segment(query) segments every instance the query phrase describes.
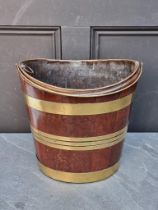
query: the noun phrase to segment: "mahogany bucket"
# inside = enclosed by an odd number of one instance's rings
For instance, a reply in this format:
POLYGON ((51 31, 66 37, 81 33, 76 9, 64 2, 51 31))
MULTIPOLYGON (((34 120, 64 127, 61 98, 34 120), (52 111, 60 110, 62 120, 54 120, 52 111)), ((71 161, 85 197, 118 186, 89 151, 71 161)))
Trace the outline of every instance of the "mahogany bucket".
POLYGON ((37 158, 40 170, 46 175, 54 179, 67 182, 80 183, 92 182, 104 179, 110 176, 118 170, 123 143, 127 129, 128 123, 128 119, 132 100, 137 84, 142 72, 142 64, 136 60, 122 59, 86 60, 60 60, 38 59, 24 61, 17 65, 17 70, 21 81, 22 89, 26 103, 26 107, 35 144, 37 158))

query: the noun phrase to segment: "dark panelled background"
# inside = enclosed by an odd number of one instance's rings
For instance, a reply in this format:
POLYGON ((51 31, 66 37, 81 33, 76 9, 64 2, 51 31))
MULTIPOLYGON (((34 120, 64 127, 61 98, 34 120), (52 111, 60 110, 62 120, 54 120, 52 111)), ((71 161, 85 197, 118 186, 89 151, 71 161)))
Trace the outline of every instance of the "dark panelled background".
POLYGON ((141 60, 144 64, 144 71, 136 92, 131 113, 129 130, 139 132, 154 131, 158 131, 158 42, 158 4, 157 0, 130 0, 100 0, 96 1, 92 0, 34 0, 0 0, 0 132, 29 132, 29 127, 19 82, 16 72, 15 64, 22 60, 37 57, 72 59, 107 58, 131 58, 141 60))

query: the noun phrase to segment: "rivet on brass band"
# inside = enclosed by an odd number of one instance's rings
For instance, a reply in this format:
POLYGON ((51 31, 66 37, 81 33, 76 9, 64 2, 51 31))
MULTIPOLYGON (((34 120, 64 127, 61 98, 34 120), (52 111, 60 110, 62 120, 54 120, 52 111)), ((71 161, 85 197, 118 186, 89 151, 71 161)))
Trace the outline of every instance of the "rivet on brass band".
POLYGON ((112 166, 102 170, 93 172, 81 173, 75 173, 69 172, 59 171, 49 168, 45 166, 39 162, 39 167, 42 172, 47 176, 52 178, 56 180, 67 182, 78 183, 85 183, 97 181, 102 180, 109 177, 110 176, 118 170, 119 166, 119 162, 118 162, 112 166))
POLYGON ((134 94, 129 94, 129 95, 116 100, 105 102, 91 103, 73 104, 65 103, 61 103, 46 101, 38 99, 31 97, 32 96, 25 95, 27 105, 30 107, 43 112, 56 114, 63 115, 73 115, 71 116, 80 115, 94 115, 106 113, 114 112, 122 109, 130 105, 132 99, 132 95, 134 94))
POLYGON ((71 137, 59 136, 51 134, 49 134, 37 129, 32 126, 31 127, 32 132, 35 136, 36 135, 47 138, 51 140, 51 139, 60 141, 75 142, 85 142, 98 141, 111 139, 116 137, 122 134, 125 134, 127 130, 127 126, 113 133, 108 134, 100 136, 90 137, 71 137))

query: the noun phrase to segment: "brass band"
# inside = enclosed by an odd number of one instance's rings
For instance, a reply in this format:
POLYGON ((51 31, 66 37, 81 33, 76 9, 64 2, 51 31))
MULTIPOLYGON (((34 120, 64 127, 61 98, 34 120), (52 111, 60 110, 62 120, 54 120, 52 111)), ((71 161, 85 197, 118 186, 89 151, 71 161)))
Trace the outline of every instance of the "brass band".
POLYGON ((41 143, 50 147, 51 147, 59 149, 68 150, 77 150, 81 151, 90 150, 100 149, 110 147, 117 144, 122 141, 125 137, 125 132, 121 134, 111 138, 107 138, 95 141, 80 141, 82 142, 74 141, 66 141, 58 140, 56 137, 55 139, 51 138, 48 137, 40 134, 33 131, 33 135, 35 140, 41 143))
POLYGON ((51 143, 42 139, 37 138, 39 137, 34 136, 34 139, 39 142, 50 147, 52 147, 58 149, 66 150, 70 150, 77 151, 75 150, 81 151, 90 150, 101 149, 113 146, 124 140, 124 138, 120 138, 112 142, 105 143, 93 145, 81 146, 74 146, 76 145, 72 146, 65 145, 63 144, 51 143))
POLYGON ((90 137, 71 137, 59 136, 43 132, 43 131, 37 129, 32 126, 31 127, 32 133, 39 136, 44 137, 51 139, 60 141, 77 142, 86 142, 97 141, 113 139, 113 138, 123 134, 125 135, 125 134, 127 130, 127 126, 126 126, 120 130, 117 131, 112 133, 100 136, 90 137))
POLYGON ((107 178, 117 171, 119 167, 119 162, 118 162, 112 166, 102 170, 93 172, 81 173, 76 173, 60 171, 55 170, 43 165, 43 164, 38 161, 39 167, 42 172, 47 176, 52 178, 56 180, 67 182, 76 183, 85 183, 98 181, 107 178))
POLYGON ((132 95, 134 94, 130 94, 126 96, 118 99, 116 100, 106 102, 90 103, 81 103, 73 104, 65 103, 61 103, 46 101, 31 97, 32 96, 25 95, 26 102, 28 106, 42 112, 57 114, 62 115, 70 115, 74 116, 83 115, 94 115, 113 112, 118 111, 130 105, 132 99, 132 95))
POLYGON ((78 147, 82 146, 80 147, 87 146, 95 146, 97 143, 97 145, 108 144, 114 142, 115 142, 120 139, 123 139, 125 135, 126 134, 122 134, 116 137, 109 139, 105 139, 98 141, 82 142, 74 142, 70 141, 72 142, 63 141, 59 140, 59 141, 56 139, 50 139, 46 137, 38 135, 34 133, 33 136, 34 134, 35 139, 40 139, 42 143, 43 142, 47 142, 47 143, 60 145, 67 146, 73 146, 77 147, 78 145, 78 147))

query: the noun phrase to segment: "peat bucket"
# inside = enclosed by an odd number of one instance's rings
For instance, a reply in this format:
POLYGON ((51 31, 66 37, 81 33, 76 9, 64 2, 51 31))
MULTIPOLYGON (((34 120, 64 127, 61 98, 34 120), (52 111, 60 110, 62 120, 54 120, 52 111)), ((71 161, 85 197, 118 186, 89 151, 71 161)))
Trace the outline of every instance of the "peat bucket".
POLYGON ((142 72, 142 65, 138 61, 125 59, 89 60, 61 60, 35 59, 21 62, 17 67, 18 73, 20 77, 23 91, 26 103, 32 132, 35 143, 37 157, 40 169, 46 175, 54 179, 67 182, 79 183, 92 182, 104 179, 112 175, 119 168, 119 161, 125 136, 127 130, 129 113, 134 92, 138 81, 142 72))

